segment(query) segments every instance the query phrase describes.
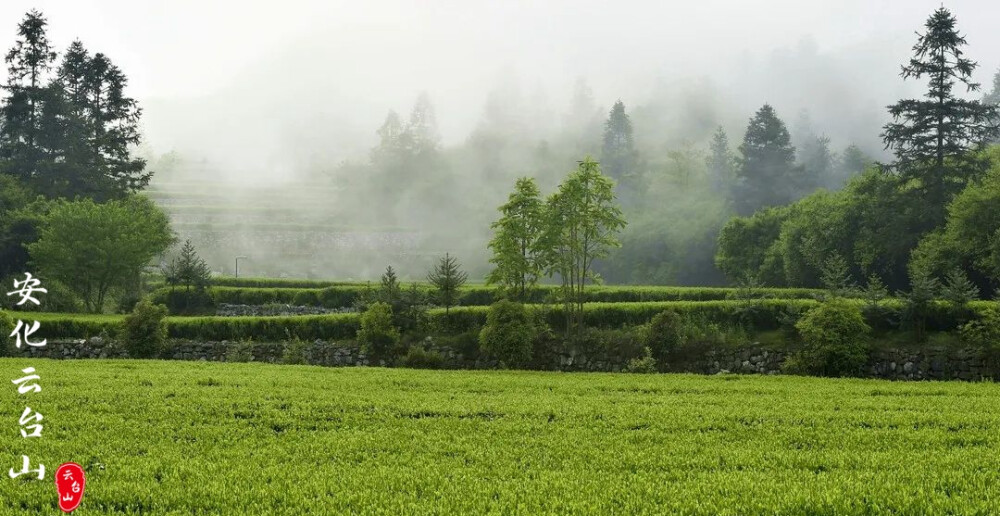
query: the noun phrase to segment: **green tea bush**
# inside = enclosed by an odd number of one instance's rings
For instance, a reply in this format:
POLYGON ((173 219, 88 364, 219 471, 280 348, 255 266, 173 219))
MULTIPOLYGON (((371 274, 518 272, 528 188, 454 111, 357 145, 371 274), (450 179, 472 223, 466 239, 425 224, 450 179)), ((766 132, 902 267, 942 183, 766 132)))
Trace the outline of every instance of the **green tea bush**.
POLYGON ((155 291, 151 296, 154 301, 164 304, 172 315, 214 315, 216 308, 215 300, 208 289, 184 289, 166 288, 155 291))
POLYGON ((393 323, 393 315, 390 307, 387 303, 378 302, 370 304, 360 318, 360 328, 357 332, 357 339, 362 349, 374 359, 387 359, 394 348, 400 341, 400 333, 393 323))
POLYGON ((487 314, 486 325, 482 328, 479 338, 482 352, 498 361, 504 366, 510 368, 523 367, 529 363, 531 359, 534 331, 530 315, 522 304, 505 300, 501 300, 490 306, 487 314))
POLYGON ((848 376, 859 375, 867 362, 870 348, 868 339, 871 329, 865 322, 858 304, 841 299, 831 299, 805 314, 796 325, 803 340, 803 349, 793 354, 791 361, 785 364, 787 372, 812 374, 826 376, 848 376))
POLYGON ((160 351, 167 336, 167 330, 163 320, 167 314, 167 308, 162 305, 154 305, 147 299, 143 299, 135 307, 132 313, 126 316, 122 324, 122 336, 125 342, 125 347, 131 357, 136 358, 151 358, 156 356, 160 351))

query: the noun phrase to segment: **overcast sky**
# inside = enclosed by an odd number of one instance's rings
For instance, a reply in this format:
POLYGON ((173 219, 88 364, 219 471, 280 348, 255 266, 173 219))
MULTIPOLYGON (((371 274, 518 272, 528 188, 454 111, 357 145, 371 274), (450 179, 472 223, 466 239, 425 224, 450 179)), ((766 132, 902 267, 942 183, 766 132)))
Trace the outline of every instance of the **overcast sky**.
MULTIPOLYGON (((49 20, 51 40, 62 50, 77 37, 91 50, 107 53, 130 77, 130 93, 145 104, 150 142, 158 151, 201 142, 220 132, 220 120, 231 120, 230 130, 264 131, 248 138, 247 153, 276 138, 261 136, 277 126, 302 134, 321 124, 324 138, 371 135, 389 108, 407 112, 418 92, 426 90, 437 107, 445 142, 461 141, 479 118, 488 90, 509 74, 528 88, 541 87, 552 98, 566 97, 575 78, 586 77, 603 107, 620 98, 642 104, 656 82, 705 76, 717 79, 724 92, 741 88, 739 74, 753 75, 753 66, 786 53, 811 52, 849 68, 851 62, 873 67, 841 87, 855 93, 869 89, 882 92, 860 102, 878 103, 902 86, 897 72, 928 15, 941 4, 939 0, 876 0, 658 1, 518 0, 377 1, 285 0, 278 2, 179 0, 149 2, 132 0, 6 0, 0 3, 0 47, 10 48, 18 20, 32 7, 42 10, 49 20), (205 105, 217 110, 204 114, 205 105)), ((969 43, 968 56, 982 64, 975 77, 987 87, 1000 64, 1000 2, 993 0, 947 1, 969 43)), ((747 106, 782 100, 761 97, 808 94, 758 77, 747 106)), ((269 143, 275 153, 281 144, 269 143)))

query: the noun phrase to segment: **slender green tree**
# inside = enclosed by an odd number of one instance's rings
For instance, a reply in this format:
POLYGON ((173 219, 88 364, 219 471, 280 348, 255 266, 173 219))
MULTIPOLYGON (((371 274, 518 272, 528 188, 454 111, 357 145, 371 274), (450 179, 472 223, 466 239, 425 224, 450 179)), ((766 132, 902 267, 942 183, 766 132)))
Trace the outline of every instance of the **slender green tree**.
POLYGON ((981 85, 972 81, 972 74, 978 65, 964 56, 965 39, 956 29, 956 18, 942 6, 930 16, 913 49, 914 55, 902 69, 901 76, 905 79, 928 78, 928 90, 923 99, 903 99, 888 108, 893 121, 884 126, 882 138, 886 148, 894 151, 895 161, 883 168, 896 171, 904 184, 919 193, 932 225, 943 219, 946 204, 970 179, 979 177, 988 165, 988 161, 975 151, 997 135, 996 119, 998 107, 956 97, 954 89, 963 85, 968 92, 977 91, 981 85))
POLYGON ((445 306, 447 314, 451 306, 455 305, 458 297, 458 290, 466 283, 468 276, 466 272, 462 271, 458 260, 446 253, 446 255, 440 259, 438 264, 428 274, 427 279, 437 290, 437 296, 439 301, 445 306))
POLYGON ((527 291, 536 284, 542 271, 541 256, 539 241, 544 225, 543 216, 543 206, 538 188, 533 178, 522 177, 516 181, 515 188, 504 205, 499 208, 501 217, 491 225, 495 235, 488 244, 493 254, 490 261, 495 267, 487 276, 487 283, 499 286, 507 296, 513 297, 523 302, 527 300, 527 291))
POLYGON ((546 226, 540 239, 548 276, 558 275, 562 283, 561 293, 567 317, 567 336, 576 335, 583 322, 584 290, 587 282, 600 282, 600 276, 595 273, 593 267, 594 261, 608 256, 611 249, 621 246, 617 235, 627 224, 616 201, 613 181, 602 173, 599 163, 587 156, 559 187, 558 191, 548 198, 545 211, 546 226))

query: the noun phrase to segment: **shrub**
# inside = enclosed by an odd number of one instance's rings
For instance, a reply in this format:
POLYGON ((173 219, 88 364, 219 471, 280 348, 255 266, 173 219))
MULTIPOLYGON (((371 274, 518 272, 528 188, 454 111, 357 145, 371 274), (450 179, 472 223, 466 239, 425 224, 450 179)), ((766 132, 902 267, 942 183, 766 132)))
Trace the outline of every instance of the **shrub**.
POLYGON ((529 313, 522 304, 505 300, 501 300, 491 305, 488 311, 486 324, 481 331, 479 337, 481 349, 484 353, 497 360, 505 367, 522 367, 529 363, 531 359, 534 330, 529 313))
POLYGON ((665 361, 667 357, 676 353, 683 342, 682 328, 684 323, 680 314, 672 310, 665 310, 653 317, 645 329, 643 342, 646 348, 651 350, 653 357, 660 362, 665 361))
POLYGON ((253 342, 252 338, 244 338, 231 343, 226 351, 225 362, 251 362, 253 359, 253 342))
POLYGON ((868 359, 869 348, 868 339, 870 328, 866 323, 857 304, 841 299, 834 299, 824 303, 804 315, 795 326, 804 340, 804 349, 793 355, 792 360, 785 365, 788 371, 829 376, 857 375, 861 372, 868 359))
POLYGON ((128 314, 124 319, 122 328, 125 347, 131 357, 136 358, 151 358, 156 356, 162 347, 167 335, 167 330, 163 320, 167 314, 167 308, 162 305, 154 305, 148 299, 144 299, 135 305, 132 313, 128 314))
POLYGON ((962 340, 969 344, 979 347, 983 349, 992 351, 1000 348, 1000 309, 994 308, 990 308, 982 312, 979 318, 966 323, 961 327, 960 332, 962 340))
POLYGON ((294 336, 283 342, 282 364, 307 364, 307 350, 309 346, 308 342, 294 336))
POLYGON ((425 350, 419 346, 411 346, 403 360, 403 367, 422 369, 439 369, 443 367, 444 363, 444 357, 439 353, 435 351, 425 350))
POLYGON ((398 329, 393 323, 393 314, 389 304, 381 302, 376 302, 371 304, 361 316, 360 323, 360 328, 357 332, 357 339, 363 350, 375 359, 387 359, 390 353, 400 340, 400 333, 398 329))
POLYGON ((3 343, 0 347, 0 356, 12 356, 14 348, 12 341, 9 337, 15 326, 15 322, 6 311, 0 311, 0 337, 3 343))
POLYGON ((653 373, 657 372, 656 365, 657 367, 656 361, 653 357, 649 347, 645 347, 642 358, 634 358, 629 361, 626 367, 626 371, 632 373, 653 373))

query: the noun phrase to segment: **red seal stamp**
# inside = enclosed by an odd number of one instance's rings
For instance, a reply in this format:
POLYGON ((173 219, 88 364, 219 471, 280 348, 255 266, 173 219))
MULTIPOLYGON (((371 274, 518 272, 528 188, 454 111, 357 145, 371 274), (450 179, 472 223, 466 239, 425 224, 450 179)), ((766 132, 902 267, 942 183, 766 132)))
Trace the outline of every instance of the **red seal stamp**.
POLYGON ((73 511, 79 506, 83 496, 85 487, 85 477, 84 472, 81 466, 71 462, 60 465, 55 474, 55 482, 59 498, 59 506, 62 511, 68 513, 73 511))

